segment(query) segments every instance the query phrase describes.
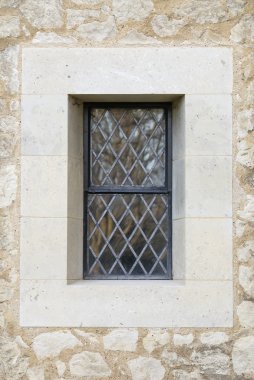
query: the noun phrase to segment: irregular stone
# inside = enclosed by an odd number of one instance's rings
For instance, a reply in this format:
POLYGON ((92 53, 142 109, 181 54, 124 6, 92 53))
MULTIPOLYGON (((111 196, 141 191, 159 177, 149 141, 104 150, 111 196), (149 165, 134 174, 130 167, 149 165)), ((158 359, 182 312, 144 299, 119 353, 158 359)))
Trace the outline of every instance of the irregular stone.
POLYGON ((254 336, 249 336, 247 337, 243 337, 237 340, 234 345, 232 353, 233 367, 236 374, 240 376, 245 375, 243 376, 248 376, 248 378, 253 378, 254 374, 254 336))
POLYGON ((115 329, 110 332, 110 333, 103 337, 104 348, 107 350, 120 351, 136 351, 137 342, 138 338, 138 331, 134 329, 115 329))
POLYGON ((230 39, 235 42, 240 43, 245 43, 254 42, 254 15, 250 14, 245 14, 241 19, 231 30, 231 32, 230 39))
POLYGON ((152 329, 154 330, 150 330, 149 332, 143 340, 143 345, 146 350, 150 353, 155 349, 159 347, 164 346, 169 343, 170 339, 169 333, 165 330, 157 329, 152 329))
POLYGON ((250 222, 254 222, 254 197, 250 195, 247 195, 247 200, 243 210, 239 211, 238 214, 243 220, 250 222))
POLYGON ((249 240, 251 241, 246 241, 242 247, 238 249, 238 258, 240 262, 244 263, 248 262, 251 258, 254 258, 254 240, 249 240))
POLYGON ((71 9, 67 9, 67 29, 70 29, 75 28, 75 27, 80 25, 86 21, 93 19, 99 18, 100 14, 100 11, 98 10, 92 9, 86 10, 88 9, 83 10, 71 9))
POLYGON ((15 118, 11 116, 7 116, 7 117, 0 118, 0 157, 5 158, 10 157, 13 153, 17 140, 17 135, 19 123, 18 122, 15 118))
POLYGON ((23 15, 34 27, 39 28, 45 29, 54 28, 60 28, 63 24, 63 19, 62 0, 46 0, 42 2, 35 0, 25 0, 20 7, 20 9, 23 15))
POLYGON ((0 249, 9 251, 10 250, 13 248, 14 242, 14 235, 11 220, 10 222, 10 217, 9 215, 5 215, 7 216, 0 217, 0 249))
POLYGON ((247 3, 247 1, 245 0, 227 0, 227 5, 232 16, 233 17, 235 17, 236 16, 244 11, 244 8, 247 3))
POLYGON ((246 224, 246 223, 240 220, 236 220, 234 224, 235 228, 236 236, 238 237, 242 237, 242 235, 243 235, 246 224))
POLYGON ((198 371, 189 372, 182 370, 175 370, 172 372, 175 380, 202 380, 203 378, 198 371))
POLYGON ((74 4, 81 5, 94 5, 98 4, 103 0, 71 0, 74 4))
POLYGON ((254 81, 251 81, 249 85, 247 86, 245 98, 246 104, 253 106, 254 104, 254 81))
POLYGON ((66 368, 66 367, 65 363, 59 360, 55 362, 56 366, 59 377, 62 377, 64 375, 66 368))
POLYGON ((213 332, 209 333, 210 332, 201 334, 200 339, 203 344, 210 346, 214 346, 222 344, 228 342, 229 338, 227 334, 223 332, 213 332))
POLYGON ((13 292, 11 288, 10 289, 10 284, 6 281, 2 279, 0 279, 0 303, 10 300, 12 296, 13 292))
POLYGON ((16 198, 17 182, 17 176, 15 172, 16 170, 15 165, 9 164, 11 165, 7 165, 0 167, 0 208, 9 207, 16 198))
POLYGON ((180 334, 174 334, 173 341, 176 346, 180 346, 187 345, 191 344, 193 341, 193 334, 182 335, 180 334))
POLYGON ((119 42, 127 45, 161 45, 162 43, 163 42, 159 41, 152 37, 147 36, 135 30, 132 30, 128 32, 125 37, 120 40, 119 42))
POLYGON ((191 356, 191 359, 193 363, 193 365, 199 365, 200 367, 201 373, 203 373, 207 376, 220 375, 229 375, 230 371, 230 361, 228 356, 220 351, 221 350, 208 350, 210 351, 206 351, 198 352, 194 351, 191 356))
POLYGON ((240 323, 242 327, 251 328, 253 328, 254 326, 254 303, 250 301, 243 301, 237 308, 237 313, 240 323))
POLYGON ((212 2, 209 0, 195 0, 195 2, 187 1, 182 7, 178 7, 174 9, 174 14, 181 18, 187 17, 186 18, 194 21, 199 24, 212 23, 216 23, 220 22, 225 21, 229 19, 229 15, 227 11, 223 6, 222 2, 219 0, 213 0, 212 2))
POLYGON ((32 346, 38 359, 44 359, 48 357, 54 357, 60 354, 63 350, 67 349, 71 349, 78 346, 82 346, 82 344, 74 335, 67 331, 60 331, 56 332, 43 333, 37 336, 34 340, 32 346))
POLYGON ((90 344, 99 344, 99 340, 96 334, 91 333, 87 333, 83 331, 76 329, 74 330, 76 334, 82 337, 83 337, 86 341, 87 339, 90 344))
POLYGON ((114 19, 115 18, 111 16, 104 22, 102 22, 96 21, 81 25, 77 28, 76 33, 78 37, 99 42, 112 37, 116 34, 116 27, 114 19))
POLYGON ((4 82, 5 88, 8 91, 12 94, 16 93, 18 91, 19 87, 19 79, 17 65, 18 67, 18 61, 19 47, 17 46, 11 46, 0 52, 0 80, 4 82))
POLYGON ((20 4, 21 0, 0 0, 0 8, 8 7, 12 8, 11 7, 15 8, 20 4))
POLYGON ((122 23, 129 20, 135 20, 137 21, 142 20, 149 16, 149 15, 153 10, 154 9, 153 2, 150 0, 127 0, 129 1, 121 0, 113 0, 112 5, 113 10, 112 10, 114 15, 119 23, 122 23))
POLYGON ((0 16, 0 38, 14 37, 18 37, 20 34, 20 22, 19 17, 15 16, 0 16))
POLYGON ((241 265, 239 268, 239 282, 242 287, 247 295, 250 297, 254 297, 254 272, 253 268, 241 265))
POLYGON ((152 23, 152 27, 155 33, 161 37, 165 37, 170 36, 177 34, 179 30, 180 30, 185 26, 187 22, 183 19, 178 19, 180 20, 174 19, 170 19, 165 15, 158 15, 153 18, 152 23))
POLYGON ((53 32, 45 33, 47 32, 37 32, 35 36, 32 41, 34 43, 61 43, 66 44, 75 43, 76 41, 77 40, 73 37, 62 36, 57 34, 53 32))
POLYGON ((237 156, 236 160, 242 165, 244 166, 252 169, 254 166, 254 145, 252 141, 245 140, 241 140, 243 141, 238 142, 237 146, 238 150, 237 156))
POLYGON ((238 137, 241 138, 245 138, 249 133, 250 132, 254 130, 254 110, 250 109, 251 110, 244 110, 239 112, 237 116, 237 125, 238 137))
POLYGON ((181 356, 178 356, 177 353, 173 352, 168 352, 165 348, 162 353, 161 358, 165 360, 168 366, 171 367, 186 365, 190 365, 191 364, 189 360, 181 356))
POLYGON ((27 370, 27 374, 28 380, 44 380, 44 369, 40 367, 32 367, 27 370))
POLYGON ((135 358, 137 359, 129 360, 127 363, 130 369, 132 377, 133 380, 162 380, 165 374, 165 369, 162 365, 160 361, 154 358, 149 358, 139 356, 141 357, 135 358))
POLYGON ((24 341, 21 336, 17 336, 15 339, 15 342, 21 347, 26 349, 30 347, 24 342, 24 341))
POLYGON ((80 353, 73 355, 69 363, 71 375, 80 377, 85 376, 106 377, 111 375, 111 371, 107 364, 104 360, 100 353, 84 351, 80 353))
POLYGON ((25 374, 27 370, 29 361, 28 358, 23 358, 17 344, 12 340, 6 337, 0 337, 0 378, 6 380, 17 380, 22 378, 25 374))

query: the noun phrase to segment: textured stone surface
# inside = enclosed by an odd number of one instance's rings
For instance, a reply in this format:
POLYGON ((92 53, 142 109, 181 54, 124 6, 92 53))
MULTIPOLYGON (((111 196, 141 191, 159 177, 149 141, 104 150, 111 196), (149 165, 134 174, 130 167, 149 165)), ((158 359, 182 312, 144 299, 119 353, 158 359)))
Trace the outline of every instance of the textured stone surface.
POLYGON ((135 351, 136 349, 137 342, 138 338, 138 334, 137 330, 131 329, 117 329, 112 331, 108 334, 103 337, 104 348, 107 350, 120 351, 135 351))
POLYGON ((120 42, 121 43, 128 45, 162 45, 162 42, 161 42, 154 38, 146 36, 146 35, 135 30, 130 30, 126 35, 126 36, 121 39, 120 42))
POLYGON ((80 25, 76 30, 77 32, 76 34, 79 38, 84 39, 93 40, 91 41, 99 42, 112 37, 114 36, 116 32, 116 28, 114 18, 110 16, 105 22, 102 22, 96 21, 80 25))
POLYGON ((0 157, 5 158, 12 156, 17 140, 17 133, 19 125, 17 119, 12 116, 8 116, 6 117, 0 118, 0 157))
POLYGON ((242 165, 247 167, 252 168, 254 167, 254 146, 252 141, 249 141, 243 140, 238 143, 238 148, 237 161, 242 165))
POLYGON ((18 66, 18 61, 19 47, 17 46, 11 46, 0 52, 0 80, 4 82, 5 88, 8 91, 12 94, 16 93, 17 92, 19 87, 18 66))
POLYGON ((0 303, 4 302, 5 301, 10 300, 12 295, 12 291, 10 287, 10 284, 6 281, 2 279, 0 279, 0 303))
POLYGON ((17 380, 23 377, 26 372, 28 367, 29 361, 27 357, 22 357, 21 352, 16 343, 12 339, 5 337, 0 337, 0 378, 6 380, 17 380))
POLYGON ((159 347, 164 346, 169 343, 170 339, 169 333, 165 330, 159 329, 152 329, 154 330, 150 330, 148 334, 144 337, 143 341, 143 345, 146 350, 150 353, 155 349, 159 347))
POLYGON ((15 199, 16 198, 17 182, 17 178, 15 165, 5 165, 1 167, 0 168, 0 208, 2 208, 10 206, 15 199))
POLYGON ((129 20, 136 20, 136 21, 144 19, 149 16, 153 9, 153 2, 150 0, 127 0, 129 1, 121 0, 113 0, 112 4, 114 17, 115 16, 117 18, 118 22, 122 23, 129 20))
POLYGON ((158 15, 153 18, 152 22, 152 26, 155 33, 161 37, 163 37, 172 36, 176 34, 188 23, 181 19, 170 19, 165 15, 158 15))
POLYGON ((254 268, 249 267, 242 265, 241 265, 239 269, 239 282, 242 287, 247 295, 250 297, 254 298, 254 268))
POLYGON ((243 246, 239 248, 238 253, 238 258, 240 262, 245 263, 249 261, 250 259, 254 258, 254 240, 249 240, 248 242, 247 240, 243 246))
POLYGON ((46 0, 42 2, 35 0, 25 0, 20 7, 20 9, 25 18, 35 27, 44 29, 55 28, 61 27, 63 25, 62 0, 46 0))
POLYGON ((203 378, 198 371, 188 372, 184 370, 175 370, 172 372, 175 380, 202 380, 203 378))
POLYGON ((245 14, 241 19, 232 29, 230 38, 232 41, 240 43, 240 42, 253 43, 254 41, 254 16, 250 14, 245 14))
POLYGON ((72 2, 73 3, 79 5, 95 5, 101 3, 102 0, 71 0, 72 2))
POLYGON ((44 380, 44 369, 40 367, 33 367, 29 368, 26 374, 27 374, 28 380, 44 380))
POLYGON ((18 37, 20 33, 20 22, 19 17, 13 16, 0 16, 0 38, 13 37, 18 37))
POLYGON ((200 338, 201 342, 202 343, 209 346, 214 346, 222 344, 228 342, 229 338, 227 334, 223 332, 214 332, 208 333, 201 334, 200 338))
POLYGON ((241 326, 248 328, 253 328, 254 326, 254 303, 251 301, 244 301, 238 306, 237 311, 237 313, 241 326))
POLYGON ((130 369, 132 377, 133 380, 162 380, 164 376, 165 372, 165 368, 164 368, 159 360, 153 358, 141 357, 137 357, 139 358, 128 361, 128 365, 130 369))
POLYGON ((21 2, 21 0, 0 0, 0 8, 9 7, 11 7, 16 8, 21 2))
POLYGON ((180 18, 186 17, 200 24, 209 23, 216 23, 221 22, 227 20, 228 17, 226 9, 223 6, 221 0, 213 0, 212 2, 209 0, 196 0, 195 2, 191 1, 185 2, 185 6, 174 9, 174 13, 180 18))
POLYGON ((205 373, 205 374, 210 376, 219 375, 229 375, 230 371, 230 361, 228 356, 220 351, 221 350, 210 350, 208 351, 196 352, 194 351, 191 356, 191 357, 193 364, 198 364, 200 367, 201 373, 205 373))
POLYGON ((95 19, 99 17, 101 12, 95 9, 83 10, 72 9, 68 9, 67 12, 67 29, 71 29, 76 27, 85 22, 86 22, 91 19, 95 19))
POLYGON ((194 339, 192 334, 183 335, 179 334, 174 334, 173 339, 174 344, 177 346, 189 345, 190 344, 193 342, 193 338, 194 339))
POLYGON ((70 371, 73 376, 83 377, 93 376, 98 378, 110 376, 111 372, 110 369, 105 361, 99 353, 84 351, 80 353, 73 356, 72 357, 69 363, 70 371))
POLYGON ((34 43, 48 43, 65 44, 69 44, 77 42, 75 41, 77 40, 73 37, 68 37, 59 35, 53 32, 45 33, 47 32, 37 32, 35 36, 32 41, 34 43))
POLYGON ((55 364, 56 364, 56 366, 59 377, 62 377, 64 375, 66 368, 66 367, 65 363, 59 360, 57 360, 55 364))
POLYGON ((58 331, 60 332, 44 333, 37 335, 33 342, 33 349, 38 359, 43 359, 49 357, 53 357, 59 355, 61 351, 79 346, 82 346, 81 342, 73 335, 69 331, 64 332, 58 331))
POLYGON ((232 354, 233 366, 235 371, 237 375, 241 376, 244 375, 248 377, 246 378, 252 379, 254 375, 254 359, 253 361, 254 353, 254 336, 250 336, 248 337, 243 337, 237 340, 234 345, 233 348, 232 354))

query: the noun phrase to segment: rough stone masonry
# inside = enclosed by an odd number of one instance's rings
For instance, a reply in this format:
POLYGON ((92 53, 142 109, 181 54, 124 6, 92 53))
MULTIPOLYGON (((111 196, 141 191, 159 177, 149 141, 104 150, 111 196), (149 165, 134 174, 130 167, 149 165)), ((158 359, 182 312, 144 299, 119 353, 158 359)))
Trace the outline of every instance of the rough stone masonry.
POLYGON ((0 379, 13 380, 19 379, 38 380, 82 379, 149 380, 254 379, 254 152, 254 0, 7 0, 0 0, 0 212, 0 379), (20 168, 19 164, 20 148, 20 48, 22 44, 46 45, 104 46, 224 46, 233 48, 234 60, 233 122, 234 134, 234 290, 234 327, 230 329, 63 329, 49 329, 21 328, 18 321, 19 307, 19 195, 20 168))

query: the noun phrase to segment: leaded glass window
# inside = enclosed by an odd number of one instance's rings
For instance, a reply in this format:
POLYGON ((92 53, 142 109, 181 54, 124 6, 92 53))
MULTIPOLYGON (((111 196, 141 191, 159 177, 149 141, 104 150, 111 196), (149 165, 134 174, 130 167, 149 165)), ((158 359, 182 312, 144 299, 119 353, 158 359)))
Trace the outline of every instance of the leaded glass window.
POLYGON ((132 103, 119 105, 115 104, 91 104, 85 107, 84 144, 84 172, 85 176, 84 197, 85 208, 84 217, 84 277, 92 279, 169 279, 171 275, 171 126, 170 104, 138 104, 132 103))

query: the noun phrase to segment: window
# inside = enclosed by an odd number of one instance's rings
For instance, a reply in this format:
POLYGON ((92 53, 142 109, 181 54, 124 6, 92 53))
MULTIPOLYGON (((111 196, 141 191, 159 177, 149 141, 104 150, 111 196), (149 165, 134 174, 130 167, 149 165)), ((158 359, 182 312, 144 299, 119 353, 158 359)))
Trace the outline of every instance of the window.
POLYGON ((85 107, 84 166, 85 170, 84 223, 84 277, 91 279, 169 279, 171 275, 171 147, 170 104, 119 104, 92 104, 85 107))

